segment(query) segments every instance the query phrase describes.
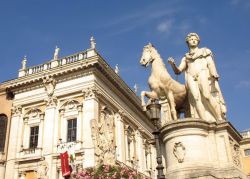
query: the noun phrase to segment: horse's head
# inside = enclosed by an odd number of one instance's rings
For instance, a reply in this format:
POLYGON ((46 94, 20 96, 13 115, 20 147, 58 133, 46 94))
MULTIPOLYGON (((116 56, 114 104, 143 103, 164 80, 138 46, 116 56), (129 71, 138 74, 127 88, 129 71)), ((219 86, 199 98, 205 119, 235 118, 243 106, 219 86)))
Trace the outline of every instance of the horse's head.
POLYGON ((150 64, 153 60, 151 53, 152 52, 152 48, 154 48, 152 44, 150 43, 143 48, 142 56, 140 62, 140 64, 146 67, 150 64))

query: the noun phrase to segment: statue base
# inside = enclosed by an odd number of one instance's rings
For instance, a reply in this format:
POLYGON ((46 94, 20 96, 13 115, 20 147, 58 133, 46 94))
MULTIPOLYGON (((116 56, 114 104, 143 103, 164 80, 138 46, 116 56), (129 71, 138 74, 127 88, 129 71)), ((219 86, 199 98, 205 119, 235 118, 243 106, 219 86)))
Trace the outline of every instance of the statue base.
POLYGON ((166 178, 170 179, 195 178, 203 178, 201 179, 210 178, 246 178, 246 176, 243 172, 242 163, 240 155, 239 143, 242 137, 232 125, 228 121, 208 122, 200 119, 186 118, 187 119, 182 119, 165 124, 161 129, 163 142, 165 147, 166 167, 166 178))

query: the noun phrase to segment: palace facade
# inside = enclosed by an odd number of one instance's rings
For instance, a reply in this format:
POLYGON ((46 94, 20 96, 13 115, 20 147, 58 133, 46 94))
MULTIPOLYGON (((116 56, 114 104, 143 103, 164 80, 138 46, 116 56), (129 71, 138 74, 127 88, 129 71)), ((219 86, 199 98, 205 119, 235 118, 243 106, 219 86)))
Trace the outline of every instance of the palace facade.
POLYGON ((21 68, 17 79, 4 82, 1 85, 0 108, 1 120, 1 141, 4 139, 1 143, 0 178, 10 179, 25 178, 49 178, 51 179, 62 178, 60 158, 60 153, 64 150, 73 151, 75 157, 73 170, 80 168, 93 167, 101 163, 126 165, 148 176, 154 178, 155 174, 156 159, 156 151, 152 141, 153 137, 152 132, 154 127, 147 115, 142 110, 139 99, 136 95, 111 67, 110 67, 96 50, 94 41, 92 37, 90 49, 64 57, 58 58, 58 48, 53 59, 41 65, 30 67, 26 67, 27 59, 23 59, 21 68))

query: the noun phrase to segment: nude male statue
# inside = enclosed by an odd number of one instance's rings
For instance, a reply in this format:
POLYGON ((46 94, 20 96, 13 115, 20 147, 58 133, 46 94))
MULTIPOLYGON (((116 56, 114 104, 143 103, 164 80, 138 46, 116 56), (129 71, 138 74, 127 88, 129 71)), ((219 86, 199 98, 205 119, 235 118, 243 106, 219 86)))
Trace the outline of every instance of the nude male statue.
POLYGON ((182 59, 179 67, 177 67, 172 57, 169 58, 168 61, 171 65, 175 73, 175 74, 179 74, 185 70, 185 78, 186 84, 190 99, 189 100, 193 105, 197 112, 199 117, 204 120, 211 121, 205 114, 205 109, 209 110, 215 118, 217 120, 221 120, 225 119, 226 108, 225 103, 218 84, 219 75, 218 74, 214 62, 211 50, 207 48, 198 48, 198 43, 199 45, 200 40, 199 36, 195 33, 190 33, 186 38, 186 43, 188 44, 189 50, 182 59))

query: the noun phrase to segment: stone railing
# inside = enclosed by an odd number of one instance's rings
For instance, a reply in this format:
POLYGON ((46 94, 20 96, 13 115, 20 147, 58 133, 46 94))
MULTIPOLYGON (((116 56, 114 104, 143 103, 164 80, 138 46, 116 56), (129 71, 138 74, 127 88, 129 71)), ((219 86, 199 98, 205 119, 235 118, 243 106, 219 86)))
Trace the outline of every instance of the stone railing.
POLYGON ((43 64, 42 64, 35 66, 24 69, 19 70, 19 77, 21 77, 34 74, 43 71, 49 70, 53 68, 65 65, 76 62, 77 61, 86 59, 92 55, 93 55, 93 50, 88 50, 80 52, 79 53, 64 57, 57 60, 52 60, 43 64))
POLYGON ((246 130, 248 131, 241 132, 242 137, 245 138, 250 138, 250 130, 246 130))

